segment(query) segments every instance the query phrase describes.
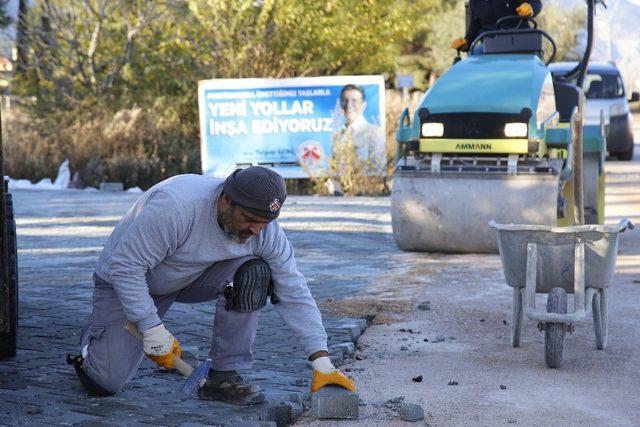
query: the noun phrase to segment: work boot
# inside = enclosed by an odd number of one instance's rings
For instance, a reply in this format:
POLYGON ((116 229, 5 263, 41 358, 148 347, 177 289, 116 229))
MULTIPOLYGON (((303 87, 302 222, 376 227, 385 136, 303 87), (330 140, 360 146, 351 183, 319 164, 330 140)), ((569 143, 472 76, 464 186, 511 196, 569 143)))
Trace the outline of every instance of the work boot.
POLYGON ((80 381, 89 395, 99 397, 105 397, 114 395, 114 393, 110 392, 99 385, 88 376, 84 369, 83 363, 85 358, 80 354, 74 357, 71 356, 71 354, 67 354, 67 363, 74 366, 77 375, 80 381))
POLYGON ((264 402, 265 398, 260 387, 254 384, 247 383, 236 371, 216 371, 211 369, 205 382, 198 390, 198 395, 200 399, 209 400, 219 400, 227 403, 244 406, 248 406, 264 402))

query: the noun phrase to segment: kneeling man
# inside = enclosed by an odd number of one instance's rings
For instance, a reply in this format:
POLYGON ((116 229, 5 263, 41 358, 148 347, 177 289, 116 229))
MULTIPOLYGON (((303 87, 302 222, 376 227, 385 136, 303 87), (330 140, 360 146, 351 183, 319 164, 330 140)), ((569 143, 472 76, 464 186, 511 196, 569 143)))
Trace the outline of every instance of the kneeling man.
POLYGON ((276 220, 287 195, 283 178, 270 169, 255 166, 236 171, 224 180, 198 175, 180 175, 161 182, 144 193, 114 229, 99 258, 94 276, 93 313, 81 336, 82 354, 68 359, 88 393, 104 397, 118 392, 132 378, 145 355, 162 367, 172 369, 174 355, 181 355, 180 345, 161 321, 173 302, 195 303, 217 299, 210 356, 213 362, 207 380, 197 392, 200 398, 244 405, 260 403, 265 398, 259 387, 244 381, 236 370, 252 368, 252 350, 260 310, 270 297, 278 312, 300 341, 314 368, 312 392, 328 384, 337 384, 354 391, 354 383, 332 366, 327 350, 327 338, 320 313, 303 276, 297 268, 292 247, 276 220), (123 328, 127 320, 136 325, 143 337, 142 343, 123 328))

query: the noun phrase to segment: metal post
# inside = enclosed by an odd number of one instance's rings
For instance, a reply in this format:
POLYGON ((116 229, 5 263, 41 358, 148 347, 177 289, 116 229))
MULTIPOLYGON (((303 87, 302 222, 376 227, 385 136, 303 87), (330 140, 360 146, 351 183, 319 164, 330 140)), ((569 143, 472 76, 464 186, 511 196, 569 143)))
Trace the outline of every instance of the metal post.
POLYGON ((537 245, 536 243, 528 243, 527 246, 526 272, 525 291, 525 301, 524 303, 526 311, 535 311, 535 302, 537 283, 537 260, 538 256, 537 245))
MULTIPOLYGON (((586 306, 585 305, 585 245, 582 237, 577 237, 574 249, 574 312, 578 312, 580 310, 585 310, 586 306)), ((588 303, 591 303, 590 299, 588 303)))
POLYGON ((573 177, 574 199, 574 221, 575 225, 584 225, 584 210, 583 187, 583 116, 582 111, 575 111, 574 116, 572 133, 573 137, 573 177))

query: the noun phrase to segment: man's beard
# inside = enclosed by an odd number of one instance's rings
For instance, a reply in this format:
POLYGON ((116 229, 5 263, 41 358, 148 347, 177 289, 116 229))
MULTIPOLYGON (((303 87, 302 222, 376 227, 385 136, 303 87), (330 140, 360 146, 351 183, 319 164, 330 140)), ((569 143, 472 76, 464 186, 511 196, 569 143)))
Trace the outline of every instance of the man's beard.
POLYGON ((232 220, 233 206, 229 206, 227 209, 222 212, 221 219, 221 223, 223 230, 231 240, 237 243, 244 243, 250 239, 248 238, 242 237, 238 231, 234 231, 232 227, 232 220))

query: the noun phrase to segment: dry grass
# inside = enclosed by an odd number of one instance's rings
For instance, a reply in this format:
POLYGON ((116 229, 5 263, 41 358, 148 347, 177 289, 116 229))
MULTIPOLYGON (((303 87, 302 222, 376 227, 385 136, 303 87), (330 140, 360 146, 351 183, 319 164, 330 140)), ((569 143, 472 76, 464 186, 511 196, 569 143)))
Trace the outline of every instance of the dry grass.
POLYGON ((77 172, 83 185, 98 186, 101 181, 119 181, 124 183, 125 188, 136 186, 146 188, 171 175, 197 170, 198 141, 188 143, 186 137, 181 134, 180 123, 169 123, 161 128, 153 113, 139 108, 125 109, 113 114, 107 111, 87 110, 65 114, 56 121, 33 118, 28 111, 14 106, 5 113, 5 157, 7 174, 15 178, 24 178, 36 181, 45 177, 54 178, 61 161, 69 159, 72 173, 77 172))
POLYGON ((413 302, 409 299, 381 299, 376 297, 364 296, 357 296, 337 300, 329 297, 321 306, 329 311, 332 315, 348 317, 365 318, 372 324, 386 324, 403 320, 401 314, 413 311, 413 302))
MULTIPOLYGON (((145 189, 165 178, 176 174, 200 171, 198 136, 192 133, 198 129, 176 115, 161 116, 153 109, 131 108, 113 112, 95 107, 78 106, 75 110, 39 118, 16 105, 3 111, 6 173, 15 178, 25 178, 34 181, 47 177, 54 179, 59 165, 69 158, 72 174, 77 173, 83 185, 98 186, 101 181, 121 181, 126 188, 136 186, 145 189)), ((328 161, 329 167, 326 174, 312 179, 311 186, 301 185, 298 192, 328 194, 326 183, 328 177, 339 183, 346 195, 384 195, 389 193, 396 153, 396 132, 402 110, 408 106, 412 114, 422 94, 417 92, 404 99, 398 91, 386 90, 386 130, 385 143, 386 157, 384 165, 375 164, 371 159, 363 159, 356 156, 355 144, 347 138, 335 144, 333 155, 328 161)))

